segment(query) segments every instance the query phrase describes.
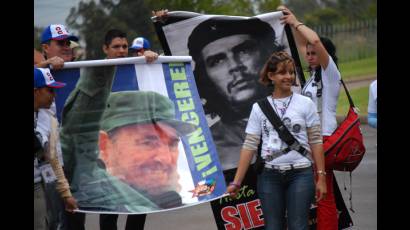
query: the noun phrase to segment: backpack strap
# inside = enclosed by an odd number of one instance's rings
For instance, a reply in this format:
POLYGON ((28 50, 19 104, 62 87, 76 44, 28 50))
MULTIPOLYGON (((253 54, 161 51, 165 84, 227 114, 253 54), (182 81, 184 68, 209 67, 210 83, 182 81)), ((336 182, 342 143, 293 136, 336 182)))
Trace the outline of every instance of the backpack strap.
POLYGON ((262 111, 268 119, 278 133, 280 138, 289 146, 285 149, 285 152, 289 152, 290 150, 294 150, 300 153, 301 155, 305 156, 309 153, 308 152, 297 140, 289 131, 273 109, 269 102, 267 98, 263 98, 265 99, 260 100, 257 102, 262 111))
POLYGON ((320 115, 322 112, 322 100, 323 86, 321 72, 321 67, 317 68, 319 69, 316 69, 313 77, 314 81, 312 84, 314 85, 312 86, 317 86, 317 90, 316 94, 317 100, 317 110, 320 115))
POLYGON ((342 84, 348 99, 349 103, 351 107, 355 107, 353 101, 347 88, 343 80, 341 78, 340 81, 342 84))
POLYGON ((317 87, 317 92, 316 94, 317 98, 321 98, 322 96, 323 88, 321 72, 321 67, 319 67, 319 68, 315 70, 314 77, 314 81, 317 87))

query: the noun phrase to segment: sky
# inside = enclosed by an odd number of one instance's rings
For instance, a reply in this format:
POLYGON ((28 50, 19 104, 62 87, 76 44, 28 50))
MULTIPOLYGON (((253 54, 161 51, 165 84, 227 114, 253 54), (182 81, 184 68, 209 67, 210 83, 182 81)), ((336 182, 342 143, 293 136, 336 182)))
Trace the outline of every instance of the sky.
POLYGON ((51 24, 66 24, 65 20, 67 17, 71 8, 71 7, 78 6, 78 3, 82 0, 34 0, 34 26, 45 27, 51 24))

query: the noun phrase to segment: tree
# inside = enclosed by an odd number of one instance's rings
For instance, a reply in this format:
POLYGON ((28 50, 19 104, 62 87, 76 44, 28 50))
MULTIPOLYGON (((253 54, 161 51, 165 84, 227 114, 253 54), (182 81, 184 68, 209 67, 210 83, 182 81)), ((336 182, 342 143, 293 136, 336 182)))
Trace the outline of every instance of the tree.
POLYGON ((296 17, 302 20, 304 20, 305 15, 310 13, 317 9, 321 8, 322 6, 323 5, 319 5, 317 0, 288 0, 286 4, 287 7, 294 13, 296 17))
POLYGON ((137 35, 140 36, 145 36, 149 39, 152 39, 154 32, 153 28, 149 19, 150 13, 146 7, 143 0, 123 0, 116 4, 111 1, 101 0, 98 5, 94 1, 86 2, 81 1, 77 7, 72 8, 66 21, 69 26, 78 30, 81 38, 86 42, 86 49, 87 59, 99 59, 104 58, 105 55, 102 50, 105 33, 109 30, 114 28, 119 29, 127 33, 129 39, 131 39, 137 35))
POLYGON ((306 14, 304 18, 305 23, 310 26, 314 26, 322 24, 336 24, 341 22, 345 20, 344 19, 343 17, 336 9, 332 8, 324 8, 322 9, 318 9, 309 14, 306 14))
POLYGON ((111 19, 104 10, 104 9, 101 5, 97 5, 93 0, 87 3, 81 1, 78 6, 71 8, 69 15, 66 20, 68 26, 75 29, 79 31, 79 38, 85 41, 86 47, 86 51, 87 59, 100 59, 103 57, 103 53, 101 49, 103 42, 104 34, 107 29, 108 23, 112 23, 111 19))
POLYGON ((149 8, 157 10, 162 9, 167 9, 170 11, 188 11, 206 14, 229 15, 251 16, 254 15, 253 4, 253 0, 149 0, 145 2, 149 8))
POLYGON ((377 17, 377 0, 287 0, 286 4, 300 20, 306 23, 311 25, 326 24, 337 24, 344 23, 350 21, 360 20, 365 19, 373 19, 377 17))
POLYGON ((280 4, 281 6, 281 0, 261 0, 259 1, 255 1, 258 2, 257 8, 258 6, 258 13, 266 13, 274 11, 276 11, 276 9, 280 4))
POLYGON ((103 41, 106 31, 113 28, 119 29, 127 33, 129 41, 138 36, 143 36, 147 38, 151 41, 154 50, 160 49, 160 45, 156 36, 153 24, 150 18, 152 10, 157 10, 167 8, 172 11, 179 10, 190 11, 209 14, 242 15, 254 16, 254 11, 251 0, 193 0, 119 0, 115 2, 108 0, 101 0, 98 4, 93 1, 81 1, 78 6, 72 8, 66 21, 68 26, 79 31, 81 39, 85 41, 86 45, 86 49, 87 59, 100 59, 104 57, 102 49, 103 41))
POLYGON ((339 0, 338 3, 337 9, 349 20, 367 19, 372 16, 372 9, 374 9, 377 3, 377 0, 339 0))

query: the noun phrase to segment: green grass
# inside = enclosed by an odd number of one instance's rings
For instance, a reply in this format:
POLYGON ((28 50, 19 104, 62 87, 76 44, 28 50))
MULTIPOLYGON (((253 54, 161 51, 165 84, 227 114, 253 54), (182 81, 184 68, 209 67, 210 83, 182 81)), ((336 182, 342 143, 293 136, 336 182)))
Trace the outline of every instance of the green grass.
MULTIPOLYGON (((354 90, 349 90, 349 92, 356 107, 360 108, 359 109, 359 114, 362 115, 367 115, 368 97, 369 91, 369 87, 361 87, 363 88, 352 89, 354 90)), ((338 102, 337 111, 337 115, 341 115, 346 116, 349 108, 349 103, 345 92, 344 91, 343 87, 342 85, 338 102)))
POLYGON ((377 56, 376 56, 368 58, 357 60, 349 62, 340 63, 339 66, 342 77, 345 80, 357 79, 366 76, 372 75, 376 76, 377 72, 377 56))
MULTIPOLYGON (((377 75, 377 56, 373 56, 375 57, 371 57, 363 59, 346 62, 339 63, 339 68, 343 79, 345 80, 349 80, 358 79, 370 76, 372 75, 375 76, 377 75)), ((304 59, 303 60, 302 58, 301 63, 304 68, 305 69, 307 65, 304 59)), ((308 73, 304 71, 305 77, 308 77, 308 73)))
MULTIPOLYGON (((359 79, 368 76, 377 76, 377 56, 368 58, 357 60, 349 62, 340 63, 339 67, 342 75, 342 78, 346 81, 355 79, 359 79)), ((368 86, 364 87, 358 88, 349 91, 355 105, 359 110, 359 115, 367 115, 368 97, 369 91, 369 87, 368 86)), ((348 100, 343 88, 341 88, 338 104, 337 111, 337 115, 346 116, 349 108, 348 100)))

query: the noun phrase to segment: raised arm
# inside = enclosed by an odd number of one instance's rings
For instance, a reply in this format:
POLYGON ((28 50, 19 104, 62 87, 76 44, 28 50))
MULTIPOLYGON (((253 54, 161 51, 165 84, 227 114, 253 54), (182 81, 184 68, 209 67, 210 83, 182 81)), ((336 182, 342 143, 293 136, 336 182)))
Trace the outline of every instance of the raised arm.
POLYGON ((327 68, 329 61, 329 55, 322 43, 321 44, 320 38, 317 33, 308 27, 304 24, 300 22, 290 10, 284 6, 279 6, 277 9, 282 11, 285 15, 280 18, 283 24, 288 24, 291 26, 293 33, 295 37, 298 49, 306 56, 306 47, 308 44, 312 45, 313 49, 316 53, 321 67, 325 69, 327 68))
POLYGON ((77 157, 82 157, 89 160, 96 160, 98 156, 97 148, 98 136, 100 124, 100 119, 104 111, 112 87, 115 70, 115 66, 106 66, 102 67, 89 67, 81 70, 81 75, 74 90, 70 94, 65 103, 62 115, 62 128, 60 134, 60 138, 65 168, 66 176, 70 184, 74 171, 74 166, 77 162, 77 157), (81 154, 75 153, 82 150, 81 154))

